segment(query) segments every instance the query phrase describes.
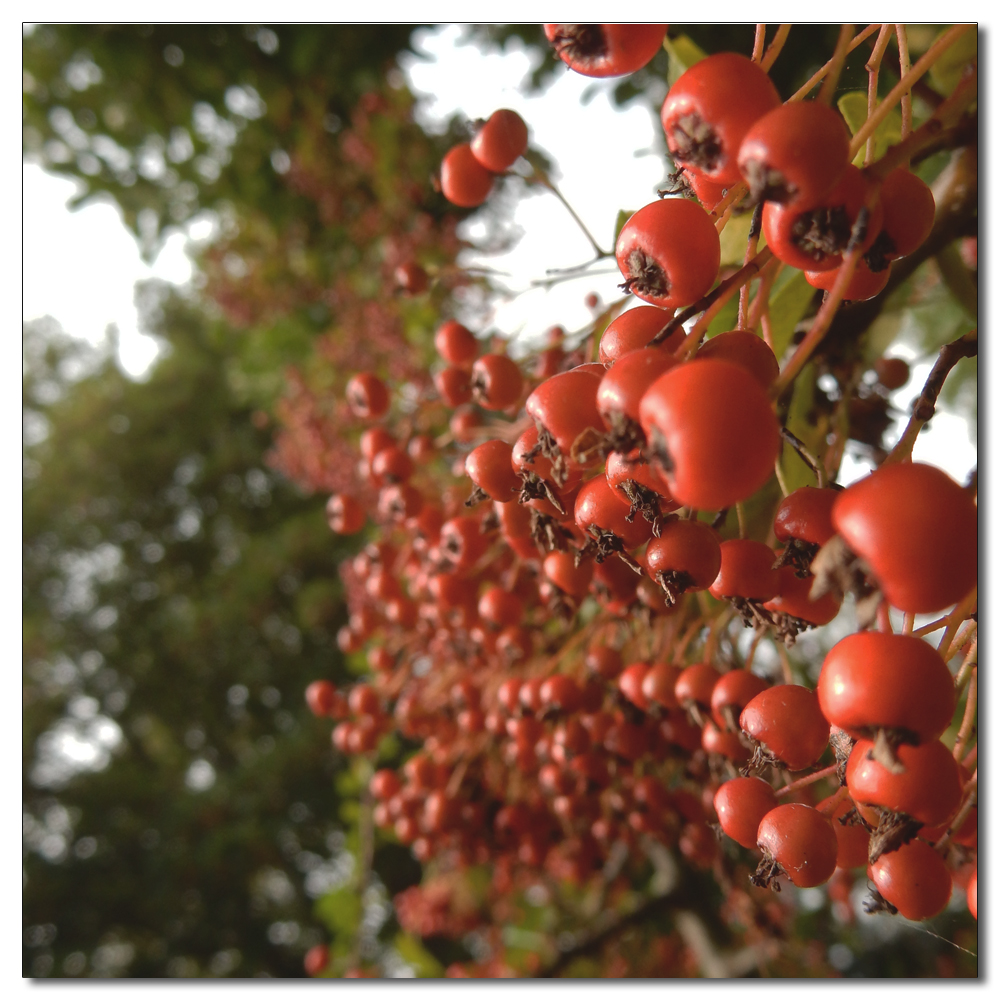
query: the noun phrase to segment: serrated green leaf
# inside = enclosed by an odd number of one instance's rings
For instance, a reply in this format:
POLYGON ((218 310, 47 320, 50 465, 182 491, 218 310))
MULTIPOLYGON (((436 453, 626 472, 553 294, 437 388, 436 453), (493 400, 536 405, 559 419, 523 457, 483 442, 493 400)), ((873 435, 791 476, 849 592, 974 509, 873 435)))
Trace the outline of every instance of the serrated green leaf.
MULTIPOLYGON (((856 134, 868 118, 868 103, 867 94, 862 91, 852 91, 841 95, 837 102, 838 108, 847 123, 852 135, 856 134)), ((879 125, 874 132, 874 159, 878 159, 886 152, 890 145, 897 144, 901 141, 902 118, 898 107, 893 109, 879 125)), ((865 148, 861 147, 854 160, 855 166, 862 166, 865 158, 865 148)))
POLYGON ((394 946, 404 960, 412 967, 419 978, 439 978, 443 976, 444 969, 440 962, 430 954, 416 938, 402 932, 394 939, 394 946))
POLYGON ((769 311, 772 331, 773 347, 776 358, 780 361, 789 345, 797 323, 804 317, 816 291, 806 280, 802 271, 795 271, 792 277, 781 285, 771 296, 769 311))
POLYGON ((618 238, 622 229, 634 213, 634 211, 620 210, 616 216, 613 244, 617 245, 618 238))
POLYGON ((666 37, 664 41, 664 47, 669 55, 668 82, 671 87, 686 70, 708 55, 687 35, 681 35, 673 39, 666 37))
POLYGON ((343 935, 349 936, 354 934, 361 916, 361 902, 354 887, 348 886, 323 895, 317 902, 315 908, 316 915, 331 932, 334 936, 343 935))

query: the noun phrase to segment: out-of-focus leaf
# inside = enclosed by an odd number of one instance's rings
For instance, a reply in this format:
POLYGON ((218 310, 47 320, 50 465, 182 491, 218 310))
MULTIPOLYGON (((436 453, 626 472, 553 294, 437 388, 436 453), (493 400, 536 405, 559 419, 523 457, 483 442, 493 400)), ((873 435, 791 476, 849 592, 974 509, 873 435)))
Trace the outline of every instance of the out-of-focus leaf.
POLYGON ((796 324, 804 317, 816 291, 805 279, 804 274, 800 271, 795 271, 791 278, 785 282, 772 293, 769 312, 771 323, 774 354, 780 361, 791 340, 796 324))
POLYGON ((614 244, 616 245, 621 231, 624 226, 632 216, 635 214, 634 211, 624 210, 619 210, 619 211, 616 217, 614 233, 614 244))
MULTIPOLYGON (((854 136, 867 120, 867 95, 861 91, 851 91, 838 97, 837 106, 854 136)), ((874 159, 881 157, 891 145, 901 142, 902 117, 898 108, 894 108, 879 125, 875 131, 874 159)), ((865 149, 863 146, 856 156, 854 162, 858 166, 864 165, 865 149)))
MULTIPOLYGON (((934 89, 946 96, 952 93, 970 63, 978 58, 978 29, 974 27, 963 35, 942 54, 931 68, 928 75, 934 89)), ((947 29, 942 29, 941 35, 947 29)))
POLYGON ((955 299, 972 319, 978 318, 978 289, 963 261, 955 243, 945 248, 935 257, 945 283, 955 299))
POLYGON ((870 326, 864 344, 864 357, 870 364, 883 355, 898 337, 903 324, 903 314, 899 311, 884 311, 870 326))
MULTIPOLYGON (((828 424, 826 419, 817 419, 815 412, 816 365, 807 364, 795 380, 793 392, 785 426, 800 440, 817 460, 822 461, 828 424)), ((783 447, 781 464, 787 487, 790 491, 806 485, 816 485, 816 475, 792 447, 786 443, 783 447)))
POLYGON ((361 915, 361 901, 354 886, 346 886, 342 888, 326 894, 317 901, 315 909, 316 915, 330 930, 334 937, 341 935, 350 935, 354 933, 361 915))
POLYGON ((735 329, 738 317, 739 299, 735 294, 725 304, 709 324, 706 334, 709 338, 723 332, 727 332, 735 329))
POLYGON ((688 35, 681 35, 673 39, 665 38, 664 45, 669 55, 668 81, 671 87, 686 70, 708 55, 688 35))
POLYGON ((752 213, 732 216, 720 235, 721 253, 721 265, 742 265, 746 250, 752 219, 752 213))
POLYGON ((412 967, 419 978, 440 978, 443 974, 443 966, 423 946, 416 938, 401 932, 394 940, 394 946, 404 960, 412 967))

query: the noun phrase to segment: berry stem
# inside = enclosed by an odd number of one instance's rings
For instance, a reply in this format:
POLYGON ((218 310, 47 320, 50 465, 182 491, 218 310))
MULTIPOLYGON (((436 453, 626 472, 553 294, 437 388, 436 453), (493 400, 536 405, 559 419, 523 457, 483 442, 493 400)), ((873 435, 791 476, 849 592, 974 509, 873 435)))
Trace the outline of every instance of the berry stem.
POLYGON ((829 70, 825 77, 820 91, 816 99, 817 103, 823 104, 828 106, 832 104, 835 91, 840 78, 852 38, 853 25, 845 24, 841 26, 834 54, 828 64, 829 70))
POLYGON ((903 635, 912 635, 913 630, 915 615, 912 611, 904 613, 904 618, 902 632, 903 635))
POLYGON ((963 600, 959 602, 952 613, 944 635, 939 643, 938 650, 943 656, 951 649, 953 640, 962 622, 969 618, 969 613, 976 603, 978 595, 978 589, 974 587, 963 600))
POLYGON ((775 791, 775 796, 782 796, 812 784, 836 773, 837 769, 839 765, 834 764, 794 781, 775 791))
POLYGON ((919 432, 934 414, 937 399, 950 372, 960 359, 978 355, 978 330, 974 330, 942 347, 919 395, 912 405, 910 418, 899 440, 885 460, 885 464, 909 460, 919 432))
POLYGON ((769 306, 770 292, 777 278, 782 272, 786 265, 774 257, 761 271, 758 289, 750 308, 748 320, 748 329, 755 331, 760 324, 764 342, 773 349, 773 342, 771 328, 769 306))
POLYGON ((752 57, 752 62, 760 64, 764 49, 764 45, 766 30, 766 24, 758 23, 755 28, 755 36, 752 57))
MULTIPOLYGON (((744 267, 748 264, 758 252, 763 206, 762 202, 755 207, 752 217, 744 259, 744 267)), ((737 328, 742 330, 750 328, 747 326, 749 301, 750 281, 740 287, 740 295, 737 328)))
MULTIPOLYGON (((833 67, 836 55, 825 64, 797 91, 789 99, 786 103, 803 100, 806 96, 819 82, 823 80, 833 67)), ((876 23, 868 26, 852 39, 847 48, 848 54, 860 45, 872 34, 881 29, 881 24, 876 23)))
POLYGON ((766 51, 761 62, 761 67, 768 73, 781 51, 788 37, 791 28, 791 24, 781 24, 766 51))
POLYGON ((789 491, 781 466, 780 455, 775 461, 775 476, 783 497, 787 497, 789 495, 789 491))
POLYGON ((780 431, 782 439, 790 445, 815 474, 817 478, 817 484, 819 488, 825 488, 826 484, 825 472, 822 466, 806 447, 800 439, 785 427, 781 427, 780 431))
MULTIPOLYGON (((934 64, 940 56, 974 25, 966 24, 955 26, 945 31, 882 101, 854 136, 850 145, 849 154, 852 159, 889 113, 902 99, 903 95, 910 92, 914 83, 922 77, 934 64)), ((938 109, 933 120, 938 118, 942 109, 938 109)))
MULTIPOLYGON (((879 71, 883 57, 892 33, 893 25, 883 23, 871 55, 865 67, 869 74, 868 91, 867 116, 869 117, 874 113, 877 102, 878 81, 879 71)), ((864 165, 868 167, 874 155, 874 135, 871 135, 867 141, 864 165)))
POLYGON ((603 250, 594 238, 585 224, 558 188, 551 180, 545 171, 534 164, 532 174, 528 179, 529 183, 537 183, 544 187, 554 194, 567 210, 571 216, 592 246, 597 260, 614 256, 613 252, 603 250))
POLYGON ((966 785, 964 791, 966 797, 961 807, 938 842, 934 845, 934 849, 940 853, 944 852, 955 832, 960 830, 971 810, 977 803, 978 796, 978 768, 966 785))
MULTIPOLYGON (((895 24, 898 53, 899 51, 900 74, 902 80, 910 73, 911 65, 905 24, 895 24)), ((901 139, 906 140, 912 130, 912 89, 906 91, 901 100, 901 112, 902 116, 901 139)))
POLYGON ((963 718, 956 738, 953 755, 956 760, 960 760, 964 754, 973 726, 977 708, 978 676, 978 667, 973 667, 971 671, 963 718))

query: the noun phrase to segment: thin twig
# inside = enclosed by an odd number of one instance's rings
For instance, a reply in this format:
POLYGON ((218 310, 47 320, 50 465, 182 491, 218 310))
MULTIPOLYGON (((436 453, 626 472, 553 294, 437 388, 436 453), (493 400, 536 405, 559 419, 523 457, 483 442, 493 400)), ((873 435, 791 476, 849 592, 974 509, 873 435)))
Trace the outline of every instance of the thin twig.
POLYGON ((529 183, 538 183, 553 193, 567 210, 590 243, 598 260, 613 256, 613 252, 603 250, 590 232, 588 228, 558 188, 544 172, 535 165, 533 175, 528 179, 529 183))
POLYGON ((974 667, 971 671, 963 718, 956 739, 953 755, 956 760, 962 759, 972 730, 977 708, 977 689, 978 669, 974 667))
POLYGON ((836 773, 839 764, 834 764, 790 783, 775 791, 776 796, 782 796, 799 789, 805 787, 836 773))
POLYGON ((960 830, 971 810, 977 804, 978 794, 978 768, 970 780, 965 786, 963 792, 966 797, 961 807, 938 842, 934 846, 936 851, 943 852, 956 832, 960 830))
POLYGON ((800 439, 784 426, 780 430, 782 439, 789 444, 816 475, 819 488, 826 487, 825 472, 821 464, 811 453, 800 439))
POLYGON ((791 24, 780 24, 776 34, 766 51, 762 60, 761 65, 765 72, 769 72, 781 51, 788 37, 791 28, 791 24))
POLYGON ((977 356, 978 350, 978 330, 974 330, 942 347, 919 395, 913 403, 909 420, 899 440, 883 464, 909 460, 919 432, 934 414, 937 400, 947 376, 961 358, 977 356))
POLYGON ((766 29, 766 24, 758 23, 755 29, 755 37, 752 56, 753 63, 760 63, 763 55, 766 29))
MULTIPOLYGON (((832 58, 823 66, 801 87, 792 96, 786 103, 803 100, 816 84, 823 80, 834 65, 834 59, 832 58)), ((872 34, 879 30, 881 25, 877 23, 867 27, 852 39, 847 49, 848 54, 860 45, 872 34)))
MULTIPOLYGON (((900 78, 904 80, 911 70, 911 65, 905 24, 896 24, 895 26, 900 68, 900 78)), ((905 140, 909 135, 912 129, 912 87, 903 96, 901 100, 901 112, 902 118, 901 139, 905 140)))
POLYGON ((953 639, 961 624, 968 616, 969 612, 976 603, 978 596, 978 589, 974 587, 965 598, 958 603, 952 614, 944 635, 938 644, 938 651, 943 655, 950 649, 953 639))
MULTIPOLYGON (((758 246, 762 220, 763 202, 759 202, 755 207, 751 218, 751 222, 743 265, 747 265, 754 257, 758 251, 758 246)), ((741 285, 737 329, 747 329, 750 282, 741 285)))
POLYGON ((845 24, 841 26, 834 54, 828 64, 829 69, 825 77, 820 91, 816 99, 817 103, 829 106, 832 102, 835 91, 840 78, 852 38, 853 25, 845 24))
MULTIPOLYGON (((879 69, 892 32, 893 25, 883 23, 871 55, 865 67, 869 74, 867 102, 867 116, 871 116, 874 112, 877 100, 879 69)), ((869 165, 874 155, 874 135, 870 136, 866 145, 865 166, 869 165)))

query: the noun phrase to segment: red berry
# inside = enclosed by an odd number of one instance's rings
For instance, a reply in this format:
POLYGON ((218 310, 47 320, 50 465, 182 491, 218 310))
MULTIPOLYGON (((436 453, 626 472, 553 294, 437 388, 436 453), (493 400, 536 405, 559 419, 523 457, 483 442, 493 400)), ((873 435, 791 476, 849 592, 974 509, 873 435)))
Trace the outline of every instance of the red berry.
POLYGON ((763 543, 747 539, 732 539, 720 543, 720 568, 717 576, 709 588, 711 594, 717 598, 740 598, 762 602, 770 600, 777 594, 779 586, 779 574, 773 567, 775 553, 763 543))
POLYGON ((745 56, 732 52, 723 52, 703 58, 681 75, 671 88, 661 110, 661 120, 672 159, 692 174, 696 173, 719 185, 728 186, 741 179, 736 157, 747 131, 764 115, 782 103, 778 92, 765 71, 745 56))
POLYGON ((495 173, 503 173, 526 151, 528 140, 528 129, 520 115, 510 109, 502 109, 494 112, 478 132, 471 142, 471 151, 479 163, 486 169, 495 173))
POLYGON ((661 348, 640 348, 620 356, 600 382, 597 394, 597 406, 606 427, 611 430, 623 429, 624 417, 638 425, 640 401, 647 389, 658 377, 677 363, 673 355, 661 348))
POLYGON ((762 747, 765 753, 791 770, 802 770, 816 763, 826 749, 829 739, 829 723, 823 716, 815 693, 804 687, 792 684, 781 684, 764 690, 749 701, 743 709, 739 720, 742 731, 762 747))
POLYGON ((326 511, 327 521, 332 531, 338 534, 353 534, 361 530, 365 525, 367 518, 365 510, 355 498, 348 494, 341 494, 331 496, 326 505, 326 511))
POLYGON ((743 709, 749 702, 768 687, 768 683, 762 678, 744 669, 735 669, 722 675, 713 688, 711 696, 711 708, 712 716, 717 725, 727 730, 739 730, 738 720, 743 709))
POLYGON ((696 353, 696 358, 702 359, 713 358, 732 362, 747 369, 766 390, 779 375, 779 366, 773 352, 763 339, 750 331, 737 330, 716 335, 702 345, 696 353))
POLYGON ((649 701, 643 690, 643 681, 650 668, 649 663, 637 662, 626 666, 618 679, 618 689, 625 698, 642 711, 647 711, 649 707, 649 701))
POLYGON ((490 498, 503 504, 516 499, 522 480, 514 473, 511 462, 512 446, 503 440, 495 439, 483 443, 471 451, 465 458, 465 471, 474 484, 490 498))
POLYGON ((646 568, 651 578, 659 583, 674 601, 684 592, 708 589, 717 577, 721 564, 721 551, 716 533, 707 525, 695 520, 673 520, 662 527, 660 537, 652 539, 646 549, 646 568))
POLYGON ((355 375, 347 384, 345 395, 352 412, 361 419, 378 419, 388 411, 390 401, 388 391, 383 381, 374 374, 366 372, 355 375))
POLYGON ((448 320, 436 331, 434 340, 435 348, 442 359, 452 366, 463 368, 469 368, 478 354, 480 344, 472 333, 463 325, 455 320, 448 320))
POLYGON ((726 361, 711 359, 690 361, 665 372, 647 391, 640 404, 640 419, 656 465, 664 472, 672 496, 678 503, 698 509, 717 510, 749 497, 771 477, 780 445, 779 427, 766 393, 757 380, 743 368, 726 361))
POLYGON ((884 465, 839 494, 832 508, 832 523, 851 549, 867 562, 887 599, 895 607, 907 612, 926 613, 941 611, 960 600, 976 585, 978 564, 978 508, 970 496, 944 472, 930 465, 909 462, 884 465))
POLYGON ((585 559, 576 567, 573 554, 566 551, 557 551, 548 553, 543 562, 543 570, 546 577, 550 581, 564 593, 576 598, 581 598, 586 596, 593 572, 593 560, 585 559))
POLYGON ((575 523, 590 537, 596 537, 603 533, 613 534, 626 550, 634 549, 651 538, 651 525, 643 518, 634 518, 632 522, 627 521, 628 508, 623 504, 609 484, 605 476, 600 475, 583 484, 577 496, 574 511, 575 523))
POLYGON ((849 163, 849 134, 841 115, 825 105, 813 101, 784 104, 767 113, 752 126, 743 139, 738 155, 739 172, 747 182, 753 201, 765 200, 805 208, 815 205, 833 189, 849 163))
POLYGON ((473 395, 470 375, 468 371, 463 368, 449 366, 436 373, 434 377, 434 384, 442 400, 447 406, 456 407, 471 401, 473 395))
POLYGON ((311 712, 318 717, 333 716, 337 700, 337 692, 332 682, 325 680, 317 680, 308 685, 305 692, 306 701, 311 712))
POLYGON ((479 163, 475 157, 469 144, 465 143, 454 146, 445 156, 441 165, 441 188, 444 195, 453 204, 465 208, 474 208, 486 201, 492 187, 494 175, 479 163))
POLYGON ((877 374, 879 383, 885 388, 891 391, 901 388, 908 382, 910 375, 910 366, 903 358, 889 357, 880 357, 873 364, 873 368, 877 374))
POLYGON ((615 253, 627 289, 645 301, 666 308, 689 306, 710 290, 718 274, 721 253, 719 237, 711 218, 700 205, 683 199, 671 198, 654 202, 639 210, 625 223, 618 237, 615 253))
MULTIPOLYGON (((871 271, 865 260, 861 258, 843 295, 844 301, 865 301, 876 296, 887 286, 890 275, 888 268, 878 273, 871 271)), ((837 270, 817 271, 805 270, 806 281, 814 287, 828 291, 832 290, 837 277, 837 270)))
POLYGON ((793 491, 779 503, 774 522, 775 537, 780 541, 797 539, 819 546, 824 545, 836 532, 830 519, 833 505, 839 494, 837 490, 805 486, 793 491))
POLYGON ((304 958, 304 967, 307 975, 314 977, 318 976, 327 966, 329 959, 329 951, 326 945, 320 944, 309 949, 304 958))
POLYGON ((952 893, 952 879, 944 860, 930 845, 921 840, 913 840, 894 851, 882 854, 869 870, 870 877, 883 898, 898 910, 903 917, 912 920, 923 920, 938 915, 947 905, 952 893))
MULTIPOLYGON (((599 359, 604 365, 609 365, 628 352, 645 347, 667 324, 673 317, 673 311, 650 305, 639 305, 625 311, 609 324, 602 335, 599 345, 599 359)), ((684 329, 678 329, 659 346, 662 350, 673 351, 685 337, 684 329)))
POLYGON ((765 815, 778 806, 778 801, 772 787, 759 777, 738 777, 723 783, 714 795, 713 803, 723 832, 742 846, 748 848, 756 848, 758 830, 765 815))
POLYGON ((527 398, 525 405, 526 412, 531 417, 553 437, 559 450, 566 459, 570 459, 573 445, 582 434, 590 428, 598 435, 602 433, 604 425, 597 408, 596 398, 600 382, 597 376, 591 372, 583 370, 573 370, 553 376, 535 388, 527 398))
POLYGON ((420 294, 429 288, 429 277, 426 270, 418 263, 410 261, 399 266, 395 270, 394 275, 396 282, 402 290, 412 295, 420 294))
POLYGON ((473 363, 471 384, 475 401, 483 408, 494 411, 504 410, 518 401, 521 395, 523 380, 520 370, 515 362, 504 354, 484 354, 473 363))
POLYGON ((934 196, 930 189, 921 179, 904 167, 899 167, 890 173, 883 183, 880 192, 883 213, 881 229, 877 236, 876 243, 867 256, 869 265, 876 271, 883 269, 889 261, 909 255, 927 239, 933 227, 935 212, 934 196))
POLYGON ((835 871, 837 855, 837 838, 830 820, 812 807, 797 803, 787 803, 778 806, 765 815, 758 828, 757 845, 764 853, 766 858, 776 862, 794 885, 800 888, 818 886, 828 881, 835 871))
POLYGON ((544 24, 545 34, 558 55, 570 68, 583 75, 593 77, 608 77, 632 73, 646 65, 661 49, 667 26, 650 24, 544 24))
POLYGON ((778 568, 778 592, 773 598, 764 603, 764 609, 777 615, 784 615, 815 626, 827 624, 835 618, 840 610, 841 600, 831 591, 814 600, 809 597, 815 579, 811 574, 805 577, 800 577, 793 566, 786 565, 778 568))

